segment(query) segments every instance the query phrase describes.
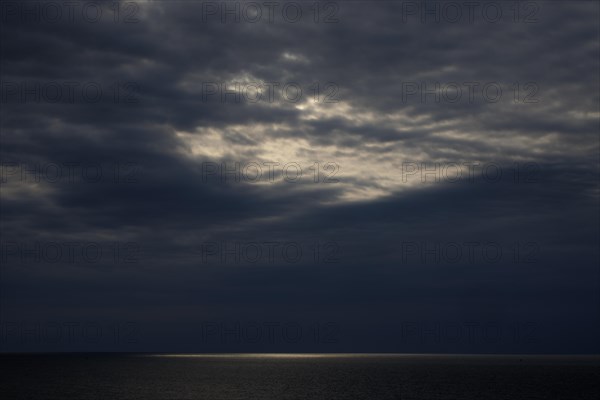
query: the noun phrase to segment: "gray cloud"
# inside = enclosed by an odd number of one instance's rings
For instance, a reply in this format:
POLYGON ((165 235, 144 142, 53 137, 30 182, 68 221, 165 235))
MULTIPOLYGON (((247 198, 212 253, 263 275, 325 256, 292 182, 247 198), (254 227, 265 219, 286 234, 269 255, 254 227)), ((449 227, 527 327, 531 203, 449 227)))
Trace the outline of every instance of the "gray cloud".
MULTIPOLYGON (((322 351, 597 352, 598 314, 598 130, 599 78, 598 3, 540 1, 535 23, 514 22, 506 4, 503 20, 491 24, 476 13, 475 23, 421 22, 415 17, 403 22, 403 2, 340 2, 335 23, 314 23, 306 2, 302 20, 289 24, 278 13, 273 23, 202 21, 203 2, 137 2, 136 23, 115 23, 106 7, 100 23, 31 21, 18 13, 2 20, 2 150, 2 241, 8 258, 3 261, 1 291, 3 322, 76 319, 138 321, 142 343, 119 350, 229 351, 231 347, 199 343, 192 334, 204 320, 252 320, 335 321, 342 341, 322 351), (506 324, 533 322, 537 328, 535 343, 484 343, 423 347, 399 342, 395 334, 402 321, 484 321, 506 324), (140 254, 132 265, 106 258, 97 263, 35 262, 6 246, 68 241, 139 244, 140 254), (297 264, 278 257, 275 262, 241 263, 202 262, 203 243, 297 243, 306 253, 297 264), (499 244, 508 256, 500 261, 422 262, 417 255, 403 262, 403 244, 474 242, 499 244), (206 96, 206 84, 277 82, 273 101, 222 100, 218 94, 206 96), (272 181, 224 180, 204 168, 280 162, 272 181), (441 168, 473 162, 503 170, 497 182, 478 170, 473 180, 464 175, 452 182, 441 168), (514 262, 514 245, 539 244, 534 263, 514 262), (48 169, 76 162, 76 176, 49 182, 48 169), (313 250, 334 243, 336 262, 315 261, 313 250), (303 178, 287 183, 280 166, 298 162, 303 178), (279 89, 292 82, 302 87, 302 98, 293 102, 279 89), (84 164, 103 170, 98 183, 80 173, 84 164), (502 88, 502 97, 493 102, 480 91, 486 85, 502 88), (423 86, 432 89, 438 83, 442 90, 436 103, 435 95, 407 92, 423 86), (322 181, 331 173, 326 164, 338 164, 337 183, 322 181), (455 84, 463 91, 459 101, 450 101, 455 84), (440 180, 435 183, 423 168, 434 168, 440 180), (59 85, 63 98, 53 103, 54 89, 59 85), (467 82, 478 83, 470 101, 467 82), (314 102, 315 81, 319 83, 320 101, 314 102), (406 174, 406 165, 418 166, 419 172, 406 174), (97 87, 103 91, 99 100, 91 100, 97 87), (315 183, 315 162, 320 169, 315 183)), ((8 341, 3 351, 42 348, 8 341)), ((285 348, 286 352, 311 350, 309 345, 285 348)))

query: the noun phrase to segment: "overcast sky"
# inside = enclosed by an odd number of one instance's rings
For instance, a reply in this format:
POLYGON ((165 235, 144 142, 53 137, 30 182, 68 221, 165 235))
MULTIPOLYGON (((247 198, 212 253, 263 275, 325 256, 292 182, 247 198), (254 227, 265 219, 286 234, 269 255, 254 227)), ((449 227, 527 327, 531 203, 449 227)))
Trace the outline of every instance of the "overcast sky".
POLYGON ((597 1, 470 2, 341 1, 335 2, 242 2, 154 1, 78 3, 2 1, 1 42, 1 298, 2 351, 62 351, 305 352, 598 353, 599 317, 599 6, 597 1))

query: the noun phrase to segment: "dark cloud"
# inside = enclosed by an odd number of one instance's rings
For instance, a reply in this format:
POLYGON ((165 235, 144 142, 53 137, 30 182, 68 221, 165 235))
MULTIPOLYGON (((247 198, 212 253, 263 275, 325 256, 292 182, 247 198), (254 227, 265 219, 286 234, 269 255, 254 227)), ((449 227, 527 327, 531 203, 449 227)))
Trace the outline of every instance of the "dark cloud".
POLYGON ((474 23, 425 22, 404 15, 403 2, 339 2, 335 23, 314 23, 308 2, 301 21, 289 24, 277 12, 274 23, 220 22, 217 17, 203 20, 203 2, 137 2, 134 23, 114 22, 106 3, 102 21, 33 21, 18 13, 4 15, 1 26, 2 124, 2 262, 1 291, 4 350, 256 351, 525 352, 597 352, 598 320, 598 164, 599 10, 597 2, 537 2, 536 22, 514 21, 510 6, 498 1, 506 15, 494 24, 476 14, 474 23), (135 323, 136 343, 57 343, 22 341, 22 324, 56 322, 135 323), (207 325, 244 323, 297 323, 307 332, 316 324, 331 333, 332 341, 229 342, 201 336, 207 325), (420 334, 430 326, 447 327, 491 324, 501 330, 498 339, 423 340, 420 334), (273 99, 257 101, 205 92, 209 85, 237 82, 243 86, 274 81, 273 99), (92 263, 79 252, 90 242, 103 248, 103 256, 92 263), (254 163, 263 167, 260 181, 231 175, 236 165, 251 176, 254 163), (256 263, 234 246, 257 245, 263 256, 256 263), (303 89, 299 101, 290 100, 281 89, 291 82, 303 89), (55 263, 48 260, 49 243, 58 243, 65 252, 55 263), (282 166, 297 162, 303 177, 289 180, 282 166), (291 244, 304 252, 297 259, 282 250, 291 244), (75 261, 66 257, 66 244, 76 242, 75 261), (472 180, 465 172, 465 164, 478 163, 472 180), (456 164, 464 166, 459 179, 449 175, 456 164), (491 248, 503 251, 499 260, 489 260, 491 248), (456 260, 449 260, 456 246, 464 253, 456 260), (42 261, 31 254, 41 245, 42 261), (440 85, 439 102, 430 90, 440 85), (502 97, 493 100, 496 87, 502 88, 502 97), (267 163, 278 162, 270 177, 267 163), (63 98, 53 101, 58 86, 63 98), (318 82, 319 102, 313 102, 318 82), (463 96, 453 100, 458 86, 463 96))

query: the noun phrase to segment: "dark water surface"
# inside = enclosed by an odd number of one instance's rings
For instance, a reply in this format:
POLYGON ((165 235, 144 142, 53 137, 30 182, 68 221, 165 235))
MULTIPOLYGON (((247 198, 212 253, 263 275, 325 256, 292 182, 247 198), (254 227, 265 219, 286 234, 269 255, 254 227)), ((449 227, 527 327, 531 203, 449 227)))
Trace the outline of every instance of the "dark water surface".
POLYGON ((476 400, 487 399, 551 399, 596 400, 600 398, 600 364, 598 358, 557 356, 365 355, 177 355, 73 355, 3 355, 0 379, 2 399, 103 399, 205 399, 209 400, 230 399, 401 399, 405 400, 436 399, 476 400))

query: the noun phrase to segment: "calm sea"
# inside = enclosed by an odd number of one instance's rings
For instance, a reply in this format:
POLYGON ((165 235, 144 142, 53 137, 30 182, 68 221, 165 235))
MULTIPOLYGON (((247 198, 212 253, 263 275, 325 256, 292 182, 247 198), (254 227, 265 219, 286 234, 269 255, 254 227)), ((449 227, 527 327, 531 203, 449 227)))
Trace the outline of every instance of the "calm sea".
POLYGON ((392 399, 415 400, 451 399, 455 400, 510 399, 600 400, 600 364, 598 358, 541 356, 360 355, 119 355, 75 355, 2 355, 1 391, 3 399, 75 399, 79 400, 96 399, 106 400, 121 399, 205 399, 209 400, 258 399, 325 399, 392 399))

